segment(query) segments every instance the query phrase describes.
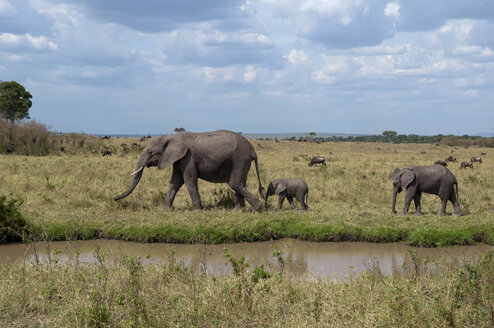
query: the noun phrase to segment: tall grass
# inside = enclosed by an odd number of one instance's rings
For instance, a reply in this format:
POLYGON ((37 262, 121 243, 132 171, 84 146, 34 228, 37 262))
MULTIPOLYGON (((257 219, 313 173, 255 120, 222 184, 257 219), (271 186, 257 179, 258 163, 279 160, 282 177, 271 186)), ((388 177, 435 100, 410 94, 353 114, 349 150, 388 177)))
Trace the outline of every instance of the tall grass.
POLYGON ((166 264, 144 266, 138 258, 124 257, 119 265, 107 265, 104 254, 97 250, 98 265, 82 266, 76 261, 71 264, 56 264, 56 256, 48 265, 0 265, 0 326, 5 327, 160 327, 212 327, 216 326, 241 327, 423 327, 490 327, 494 321, 494 257, 491 251, 478 261, 444 264, 440 272, 431 273, 424 269, 429 262, 411 253, 413 269, 404 276, 385 277, 377 264, 370 266, 367 272, 358 277, 352 276, 339 282, 328 279, 293 279, 283 271, 282 256, 273 251, 273 256, 281 262, 277 269, 261 265, 250 268, 244 257, 236 258, 225 250, 225 259, 232 265, 233 273, 223 276, 212 276, 205 273, 200 274, 190 271, 177 261, 172 252, 166 264))
MULTIPOLYGON (((494 162, 489 148, 466 148, 420 144, 341 143, 331 142, 321 144, 296 142, 252 141, 259 158, 261 177, 264 187, 273 179, 280 178, 303 177, 309 184, 309 211, 290 210, 287 205, 280 211, 275 210, 276 198, 271 198, 268 208, 252 215, 249 205, 239 211, 232 209, 234 196, 227 185, 199 181, 199 189, 204 211, 195 213, 185 186, 180 190, 174 202, 174 210, 166 212, 162 210, 172 169, 146 168, 140 183, 130 196, 117 202, 112 199, 127 188, 131 180, 128 176, 134 169, 141 150, 130 145, 140 143, 139 139, 114 138, 107 140, 87 136, 81 146, 76 139, 64 138, 65 152, 43 157, 16 155, 0 155, 0 185, 4 194, 11 194, 24 200, 21 211, 38 236, 51 240, 110 238, 147 242, 214 243, 267 240, 289 237, 318 241, 368 241, 381 242, 402 241, 419 246, 466 245, 478 242, 494 243, 494 162), (452 154, 461 162, 479 154, 483 151, 487 152, 483 164, 475 164, 474 169, 459 169, 459 164, 454 163, 448 166, 458 179, 460 206, 464 215, 460 217, 452 216, 452 205, 448 204, 446 217, 436 216, 441 204, 438 196, 424 194, 422 200, 422 217, 391 214, 392 183, 389 176, 396 166, 401 168, 413 165, 429 165, 452 154), (308 161, 315 155, 326 157, 327 166, 308 166, 308 161), (113 155, 103 157, 90 151, 93 146, 113 150, 113 155)), ((247 184, 248 190, 257 195, 257 180, 253 168, 249 173, 247 184)), ((403 193, 398 196, 397 207, 403 206, 403 193)))

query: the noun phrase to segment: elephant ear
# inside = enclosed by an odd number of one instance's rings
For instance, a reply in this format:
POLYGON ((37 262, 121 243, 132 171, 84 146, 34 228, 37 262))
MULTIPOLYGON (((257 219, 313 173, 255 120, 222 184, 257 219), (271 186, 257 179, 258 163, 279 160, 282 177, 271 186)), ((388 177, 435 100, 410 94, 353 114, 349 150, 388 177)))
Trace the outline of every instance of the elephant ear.
POLYGON ((172 138, 164 145, 163 149, 158 165, 158 169, 163 169, 179 160, 185 156, 189 148, 180 140, 175 139, 177 138, 172 138))
POLYGON ((287 190, 287 184, 284 182, 279 182, 277 184, 276 183, 275 194, 279 195, 280 194, 287 190))
POLYGON ((391 175, 391 177, 393 180, 397 178, 395 177, 398 177, 401 170, 399 168, 395 168, 395 169, 391 175))
POLYGON ((401 180, 402 184, 401 184, 404 189, 407 189, 412 182, 413 182, 415 178, 415 174, 413 170, 409 169, 404 169, 401 175, 401 180))

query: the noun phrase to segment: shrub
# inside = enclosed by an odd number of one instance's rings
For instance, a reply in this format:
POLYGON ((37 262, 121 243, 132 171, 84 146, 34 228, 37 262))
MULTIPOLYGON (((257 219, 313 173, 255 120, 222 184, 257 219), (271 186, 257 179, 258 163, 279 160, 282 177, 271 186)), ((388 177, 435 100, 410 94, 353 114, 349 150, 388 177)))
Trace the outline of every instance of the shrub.
POLYGON ((20 212, 20 206, 22 205, 23 201, 17 198, 13 198, 7 199, 7 197, 3 195, 0 195, 0 243, 19 241, 22 241, 22 237, 25 231, 27 225, 26 220, 22 216, 20 212))
POLYGON ((13 126, 8 125, 6 121, 0 120, 0 153, 13 153, 23 155, 36 155, 34 156, 48 155, 53 148, 53 133, 49 132, 46 126, 33 120, 24 122, 13 126))

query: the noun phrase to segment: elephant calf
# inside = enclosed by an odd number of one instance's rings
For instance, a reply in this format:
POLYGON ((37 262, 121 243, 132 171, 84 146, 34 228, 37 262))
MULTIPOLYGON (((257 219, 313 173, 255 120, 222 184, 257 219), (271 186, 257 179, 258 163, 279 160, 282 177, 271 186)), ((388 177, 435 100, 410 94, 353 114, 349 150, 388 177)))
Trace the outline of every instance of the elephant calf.
POLYGON ((409 168, 402 169, 396 168, 392 174, 393 184, 393 189, 392 212, 396 213, 395 208, 397 192, 398 193, 406 189, 405 200, 402 215, 407 215, 411 201, 414 200, 417 215, 421 215, 421 197, 422 193, 437 194, 441 200, 441 207, 438 215, 445 215, 446 204, 449 200, 454 206, 454 214, 460 216, 461 213, 458 201, 458 185, 455 177, 448 168, 441 165, 434 165, 432 166, 413 166, 409 168))
POLYGON ((265 202, 267 207, 268 197, 274 194, 279 195, 278 202, 278 209, 281 209, 285 198, 286 197, 292 208, 296 208, 293 202, 293 197, 295 197, 299 202, 301 206, 301 210, 306 210, 308 207, 306 202, 308 201, 308 186, 306 182, 303 178, 294 178, 290 179, 278 179, 271 181, 268 187, 265 197, 265 202))

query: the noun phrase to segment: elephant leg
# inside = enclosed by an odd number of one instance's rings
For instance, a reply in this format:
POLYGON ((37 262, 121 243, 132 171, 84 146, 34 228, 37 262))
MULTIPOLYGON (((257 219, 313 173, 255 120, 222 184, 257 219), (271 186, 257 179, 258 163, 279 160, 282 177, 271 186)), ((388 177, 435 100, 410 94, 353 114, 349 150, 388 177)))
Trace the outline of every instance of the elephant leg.
POLYGON ((410 189, 406 191, 404 205, 402 215, 407 215, 411 202, 415 195, 411 191, 410 189))
POLYGON ((450 196, 449 200, 450 200, 453 205, 454 209, 454 215, 460 216, 462 215, 461 212, 459 205, 458 198, 457 200, 456 194, 454 190, 452 190, 450 196))
POLYGON ((307 210, 307 203, 306 205, 304 201, 305 197, 305 193, 300 193, 302 194, 297 194, 297 197, 296 197, 299 202, 301 206, 300 210, 307 210))
POLYGON ((237 192, 235 192, 236 199, 236 203, 235 207, 236 209, 240 209, 245 207, 245 199, 243 195, 237 192))
POLYGON ((448 198, 440 197, 441 201, 441 207, 438 213, 438 215, 442 216, 446 214, 446 209, 448 198))
POLYGON ((421 208, 421 194, 420 192, 416 194, 414 198, 414 202, 416 210, 416 214, 417 216, 421 216, 422 215, 421 208))
POLYGON ((295 207, 295 205, 293 201, 293 196, 288 196, 286 197, 292 209, 296 208, 295 207))
POLYGON ((164 209, 167 210, 171 209, 176 194, 181 187, 184 183, 184 181, 182 173, 174 168, 173 171, 171 179, 169 188, 166 196, 165 201, 164 209))
POLYGON ((193 179, 188 180, 190 179, 185 180, 185 184, 193 205, 196 210, 201 210, 202 208, 200 197, 198 189, 198 185, 197 178, 191 178, 193 179))
POLYGON ((245 198, 252 208, 252 211, 255 212, 262 207, 262 202, 256 197, 247 190, 246 186, 246 182, 247 178, 248 168, 250 168, 250 161, 246 170, 241 167, 236 169, 232 171, 230 180, 228 184, 235 192, 245 198))
POLYGON ((188 163, 184 171, 184 178, 185 184, 195 210, 201 210, 202 208, 198 187, 198 180, 197 171, 194 164, 188 163))
POLYGON ((283 192, 282 194, 279 195, 278 200, 278 210, 281 210, 282 206, 283 203, 286 196, 283 192))

